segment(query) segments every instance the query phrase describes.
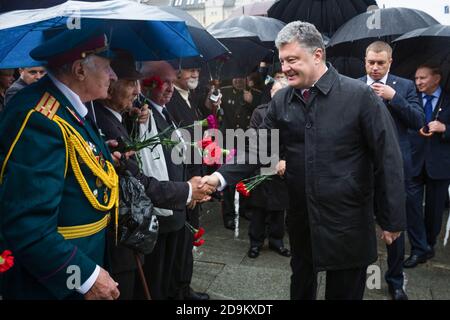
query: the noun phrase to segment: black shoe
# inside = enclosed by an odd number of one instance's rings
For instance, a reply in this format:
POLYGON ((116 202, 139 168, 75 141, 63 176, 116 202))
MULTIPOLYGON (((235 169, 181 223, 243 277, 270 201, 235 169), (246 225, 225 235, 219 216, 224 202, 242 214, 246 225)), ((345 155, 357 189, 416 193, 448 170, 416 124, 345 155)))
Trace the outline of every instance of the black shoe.
POLYGON ((234 230, 235 228, 235 224, 233 220, 228 220, 224 221, 224 227, 227 229, 234 230))
POLYGON ((419 256, 417 255, 411 255, 409 258, 404 261, 403 266, 405 268, 413 268, 417 266, 419 264, 424 263, 428 260, 427 259, 426 255, 419 256))
POLYGON ((428 247, 428 252, 427 250, 426 256, 425 254, 427 260, 432 259, 435 255, 435 251, 433 247, 428 247))
POLYGON ((408 300, 408 297, 405 291, 401 288, 396 289, 390 288, 389 287, 389 292, 391 296, 392 300, 408 300))
POLYGON ((259 256, 260 252, 260 248, 258 247, 251 247, 248 252, 248 257, 251 258, 257 258, 259 256))
POLYGON ((184 297, 185 300, 209 300, 210 298, 210 296, 206 293, 196 292, 192 290, 191 289, 189 295, 184 297))
POLYGON ((282 246, 281 247, 277 247, 270 245, 269 244, 269 249, 270 249, 285 257, 290 257, 291 255, 290 250, 282 246))

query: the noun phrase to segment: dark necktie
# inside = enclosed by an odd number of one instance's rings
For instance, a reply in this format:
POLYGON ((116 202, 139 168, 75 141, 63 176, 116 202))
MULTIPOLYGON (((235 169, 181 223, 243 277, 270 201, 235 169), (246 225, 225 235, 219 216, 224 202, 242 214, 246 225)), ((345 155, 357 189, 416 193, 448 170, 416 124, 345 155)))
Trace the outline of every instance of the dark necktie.
POLYGON ((434 96, 429 95, 425 95, 426 102, 424 107, 425 115, 425 119, 427 124, 432 121, 433 109, 432 102, 434 98, 434 96))
POLYGON ((308 102, 309 99, 311 94, 310 89, 307 89, 303 91, 302 96, 305 102, 308 102))
POLYGON ((165 118, 165 119, 168 124, 172 126, 173 125, 172 118, 170 114, 166 108, 167 107, 163 107, 162 109, 162 113, 165 118))

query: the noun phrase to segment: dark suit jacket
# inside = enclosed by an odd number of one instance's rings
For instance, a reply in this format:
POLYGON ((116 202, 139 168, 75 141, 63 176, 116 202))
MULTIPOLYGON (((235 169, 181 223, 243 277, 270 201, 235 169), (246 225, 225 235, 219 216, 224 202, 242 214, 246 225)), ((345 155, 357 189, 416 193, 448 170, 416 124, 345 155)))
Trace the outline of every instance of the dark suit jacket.
MULTIPOLYGON (((443 92, 441 95, 434 111, 433 120, 440 108, 441 110, 438 115, 437 120, 445 124, 447 130, 443 133, 435 133, 430 137, 424 137, 419 134, 417 130, 411 131, 409 136, 411 141, 412 148, 413 176, 418 176, 421 174, 424 166, 429 177, 433 179, 450 179, 450 95, 443 92)), ((423 109, 423 101, 420 93, 419 98, 423 109)))
MULTIPOLYGON (((139 179, 144 186, 147 194, 156 206, 173 210, 176 215, 175 209, 183 210, 185 207, 189 188, 187 183, 175 182, 170 181, 166 182, 160 181, 152 177, 148 177, 138 171, 134 171, 137 166, 136 161, 133 157, 128 160, 128 165, 133 166, 132 171, 135 177, 139 179)), ((122 137, 128 138, 128 133, 123 125, 112 112, 104 107, 100 102, 96 102, 94 106, 96 123, 98 127, 104 135, 104 140, 115 139, 122 137)), ((118 273, 130 270, 133 270, 137 268, 133 251, 125 247, 120 246, 116 247, 114 241, 114 232, 109 231, 107 241, 112 273, 118 273)), ((163 217, 158 217, 160 224, 160 232, 164 232, 164 223, 161 223, 163 217)))
MULTIPOLYGON (((425 117, 423 109, 417 97, 415 86, 411 80, 406 79, 390 74, 389 73, 386 84, 393 88, 396 92, 396 93, 391 101, 383 101, 387 107, 393 119, 397 129, 399 143, 402 153, 404 167, 405 179, 411 178, 413 162, 411 156, 411 146, 408 133, 409 130, 418 130, 424 125, 425 117)), ((367 77, 365 76, 359 79, 366 83, 367 77)))
POLYGON ((6 90, 5 94, 4 105, 6 105, 13 96, 19 91, 27 86, 28 86, 20 77, 6 90))
MULTIPOLYGON (((292 252, 312 262, 316 270, 339 270, 367 266, 377 259, 377 243, 374 216, 374 198, 384 203, 384 210, 375 212, 383 230, 394 231, 406 230, 404 174, 401 155, 394 123, 386 107, 368 86, 357 80, 340 75, 329 63, 328 70, 315 84, 309 101, 305 104, 300 92, 290 87, 279 90, 271 102, 260 129, 279 129, 280 143, 284 148, 287 165, 285 173, 289 191, 290 209, 288 216, 288 227, 292 252)), ((219 170, 230 185, 253 173, 258 165, 223 165, 219 170)), ((249 145, 250 152, 255 152, 255 145, 249 145)))
MULTIPOLYGON (((201 114, 198 108, 198 100, 193 97, 191 92, 189 98, 191 106, 190 108, 186 102, 175 87, 172 98, 169 103, 165 104, 167 109, 171 115, 175 123, 179 127, 184 127, 188 126, 193 125, 195 121, 201 120, 201 114)), ((193 164, 196 156, 198 161, 201 161, 201 157, 199 153, 197 148, 193 147, 191 149, 191 155, 190 162, 187 166, 187 178, 189 179, 194 176, 201 176, 203 172, 201 162, 195 165, 193 164)), ((187 129, 190 135, 190 142, 195 142, 194 132, 194 128, 192 127, 187 129)), ((202 139, 201 135, 199 138, 202 139)))
MULTIPOLYGON (((172 232, 180 230, 184 226, 186 219, 186 206, 187 194, 184 198, 184 206, 181 208, 177 208, 177 210, 173 210, 173 215, 166 217, 158 217, 160 224, 160 232, 163 233, 172 232)), ((168 172, 169 180, 172 182, 176 182, 181 183, 182 181, 186 181, 186 177, 187 173, 186 170, 185 165, 181 164, 174 164, 171 160, 171 155, 172 149, 163 146, 163 150, 166 162, 168 172)), ((159 133, 165 129, 169 126, 168 122, 167 122, 155 107, 149 106, 152 110, 156 125, 159 133)), ((187 185, 186 182, 183 183, 187 185)), ((189 192, 187 190, 186 194, 189 192)))

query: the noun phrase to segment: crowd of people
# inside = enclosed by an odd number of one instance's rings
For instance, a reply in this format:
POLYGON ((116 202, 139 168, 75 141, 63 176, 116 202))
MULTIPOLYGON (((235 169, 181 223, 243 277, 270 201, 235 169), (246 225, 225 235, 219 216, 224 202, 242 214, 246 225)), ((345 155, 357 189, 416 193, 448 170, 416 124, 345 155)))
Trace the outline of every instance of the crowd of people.
POLYGON ((188 60, 178 65, 169 61, 137 62, 129 52, 105 47, 106 34, 81 30, 64 30, 31 51, 33 59, 47 63, 40 67, 0 70, 0 234, 1 246, 12 251, 16 261, 14 267, 3 275, 1 296, 5 299, 101 299, 209 300, 208 294, 192 290, 194 230, 201 229, 201 204, 216 198, 221 199, 224 228, 234 230, 237 206, 240 215, 250 216, 248 258, 257 258, 266 238, 270 249, 291 260, 291 299, 315 299, 317 294, 317 272, 326 271, 326 299, 363 299, 367 267, 377 260, 376 224, 380 227, 387 250, 388 269, 385 276, 392 300, 408 300, 404 285, 404 268, 412 268, 434 257, 437 238, 441 229, 450 180, 450 128, 450 98, 441 86, 443 76, 437 64, 418 65, 414 81, 391 74, 392 48, 386 42, 376 41, 368 46, 365 55, 366 75, 358 80, 343 76, 327 61, 323 37, 312 24, 298 21, 287 24, 279 33, 276 41, 281 67, 267 76, 262 70, 234 76, 229 86, 222 85, 216 100, 217 83, 200 83, 200 65, 188 60), (214 169, 201 163, 177 163, 172 160, 173 147, 163 143, 135 152, 118 148, 120 138, 126 141, 185 128, 191 132, 189 142, 180 137, 180 153, 197 152, 193 125, 211 114, 218 118, 220 131, 259 129, 279 130, 280 151, 274 178, 259 185, 248 198, 242 197, 236 207, 236 183, 259 172, 262 163, 238 163, 237 159, 261 152, 258 146, 250 144, 238 151, 235 160, 214 169), (118 210, 121 202, 120 181, 131 176, 137 180, 153 205, 159 226, 156 244, 150 253, 144 254, 118 243, 118 210), (69 286, 72 266, 78 267, 78 285, 69 286), (405 261, 405 239, 410 241, 411 251, 405 261), (290 248, 283 241, 287 231, 290 248))

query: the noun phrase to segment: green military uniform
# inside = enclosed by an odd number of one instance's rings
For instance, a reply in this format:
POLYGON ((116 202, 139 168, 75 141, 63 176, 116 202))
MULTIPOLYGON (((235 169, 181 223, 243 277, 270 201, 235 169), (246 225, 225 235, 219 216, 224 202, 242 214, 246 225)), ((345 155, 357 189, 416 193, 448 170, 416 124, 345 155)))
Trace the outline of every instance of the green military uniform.
POLYGON ((103 268, 105 259, 105 227, 114 214, 118 201, 117 176, 111 164, 110 152, 97 132, 75 110, 68 100, 48 76, 19 92, 10 102, 8 108, 1 114, 0 123, 0 180, 0 228, 5 241, 4 245, 14 253, 15 266, 4 274, 3 295, 5 299, 48 299, 81 298, 81 294, 67 284, 76 283, 67 279, 77 271, 68 272, 73 265, 80 268, 80 286, 91 276, 97 265, 103 268))
POLYGON ((254 110, 260 103, 262 94, 258 89, 249 89, 253 96, 253 100, 251 104, 244 101, 242 90, 237 90, 231 86, 226 86, 221 88, 222 98, 221 108, 223 109, 222 123, 221 125, 223 129, 240 129, 247 130, 249 127, 251 117, 254 110))

